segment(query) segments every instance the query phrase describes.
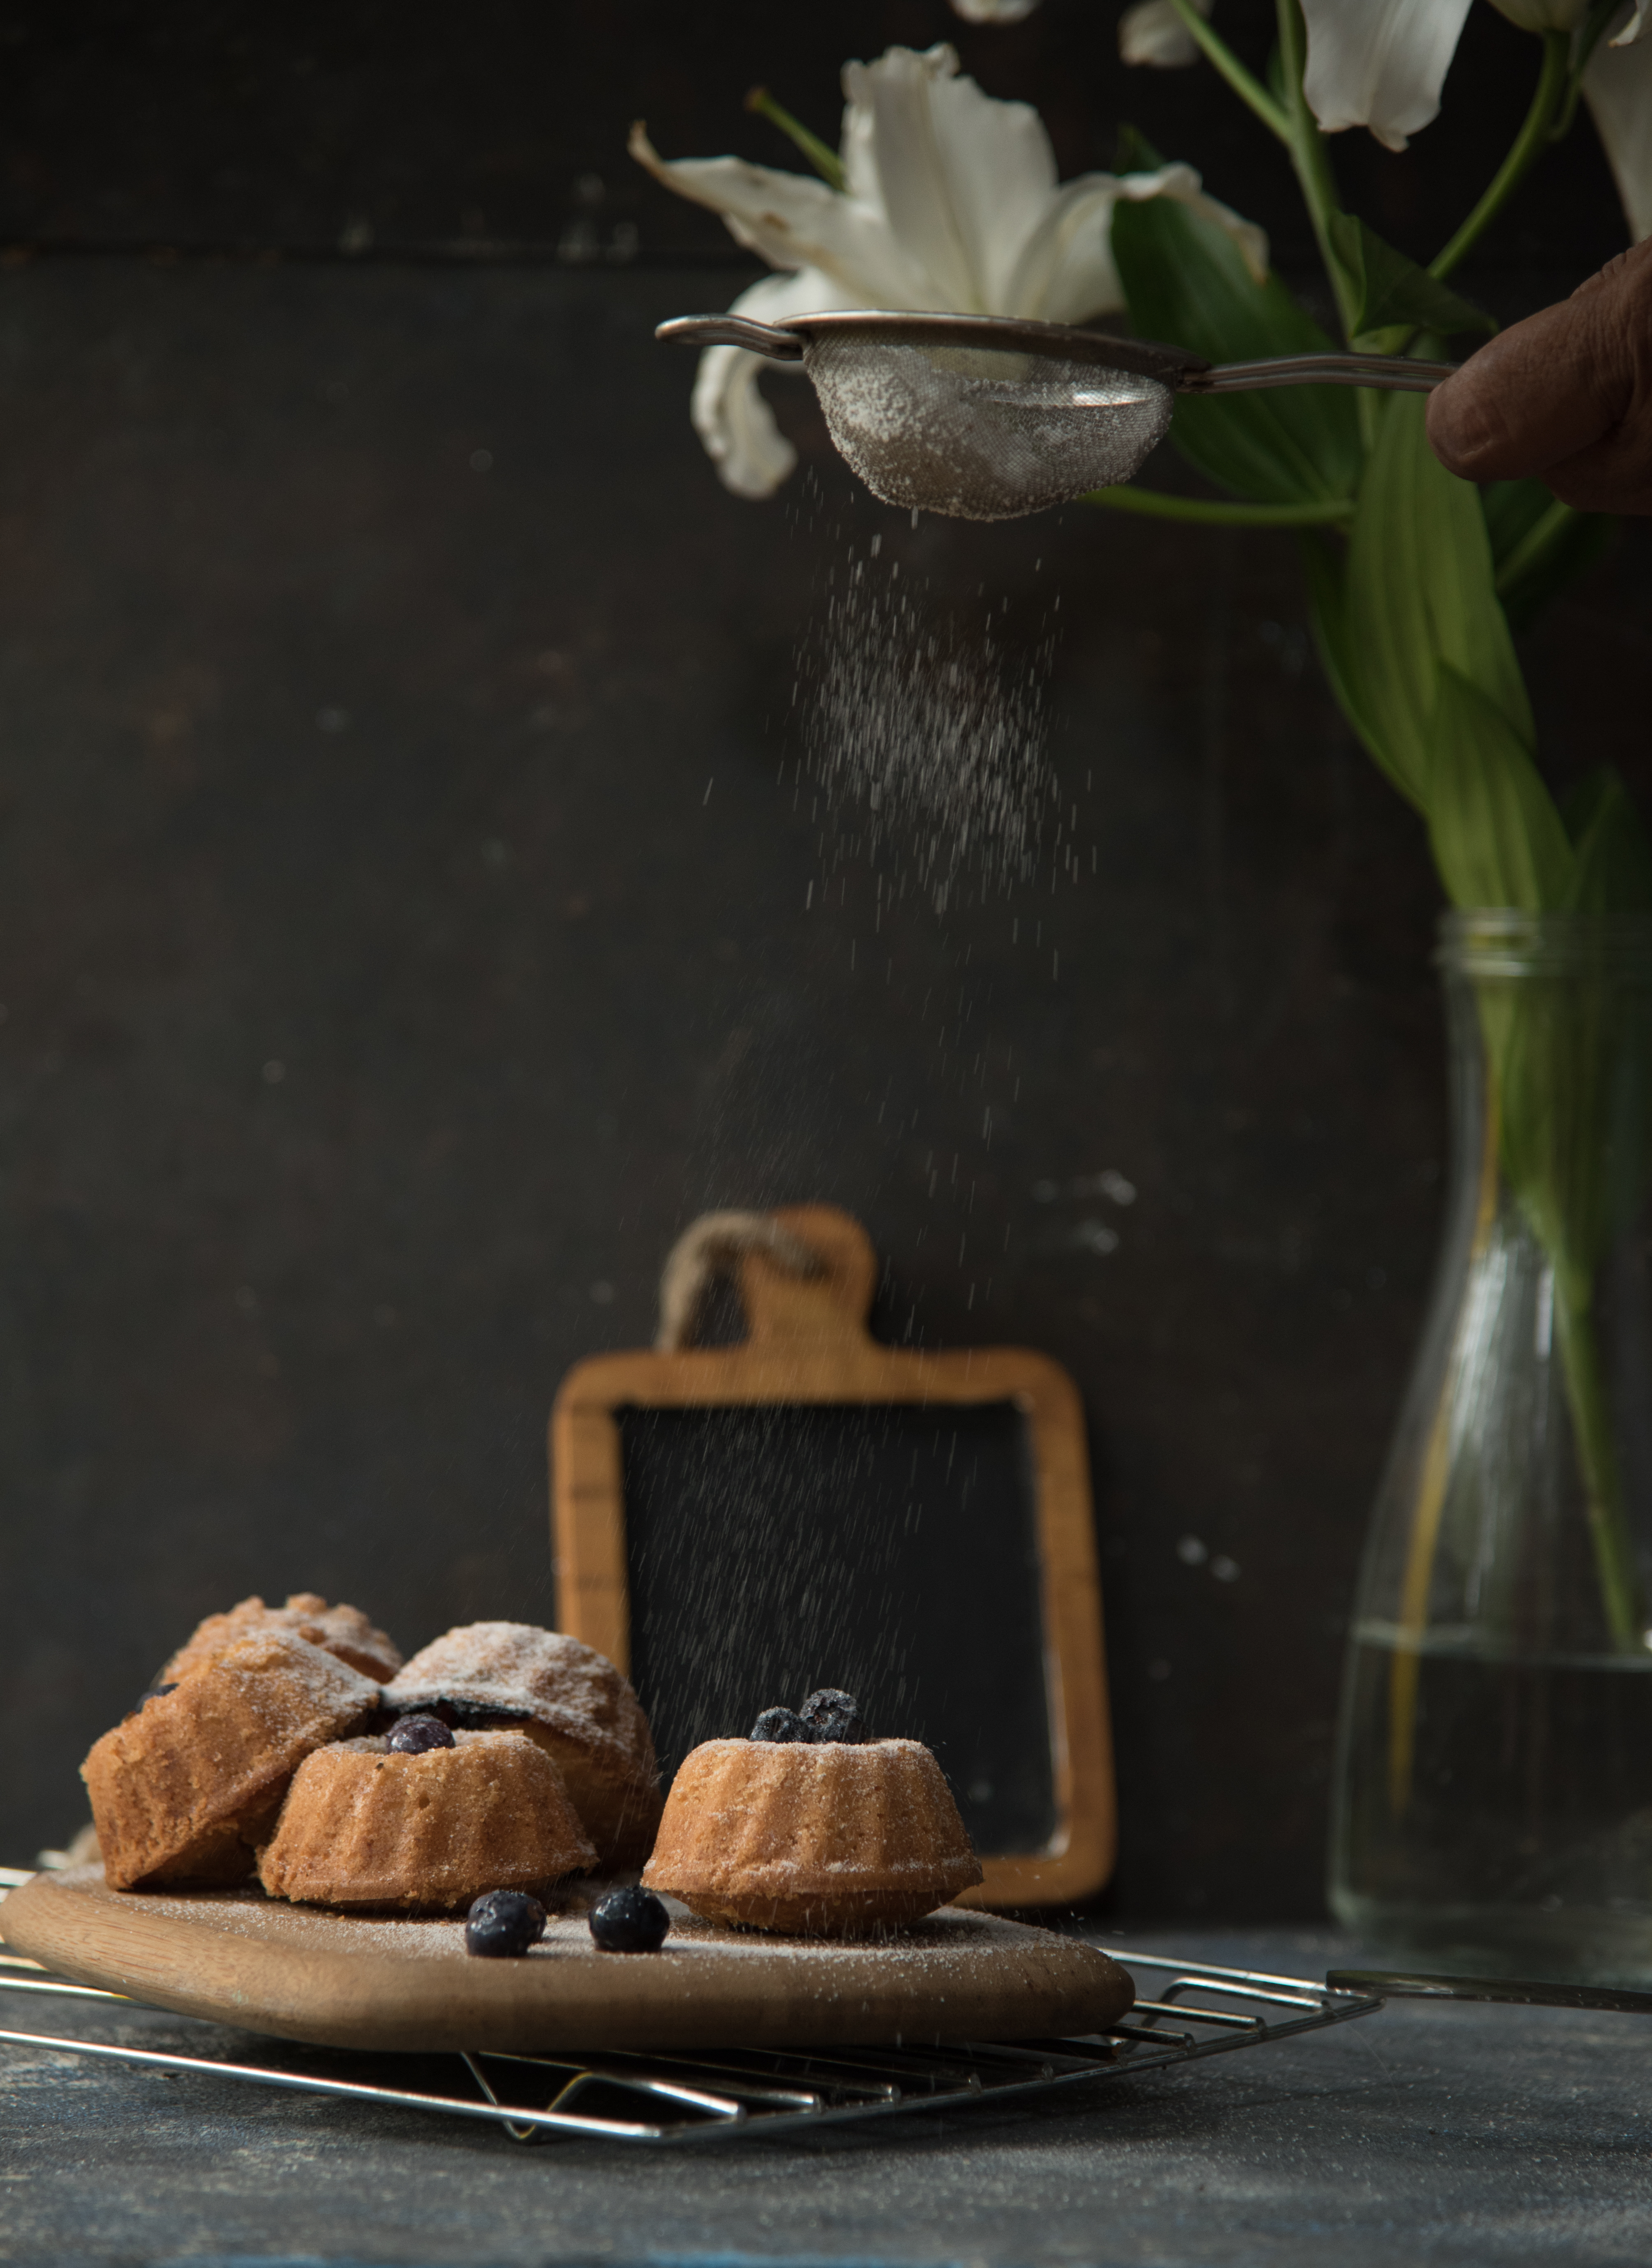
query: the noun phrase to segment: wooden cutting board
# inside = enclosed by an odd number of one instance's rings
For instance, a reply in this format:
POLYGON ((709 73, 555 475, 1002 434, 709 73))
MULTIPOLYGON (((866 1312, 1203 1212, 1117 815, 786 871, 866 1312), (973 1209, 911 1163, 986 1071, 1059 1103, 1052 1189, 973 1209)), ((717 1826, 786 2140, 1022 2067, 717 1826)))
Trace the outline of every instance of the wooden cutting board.
POLYGON ((347 1916, 266 1899, 257 1889, 139 1894, 110 1891, 94 1867, 32 1877, 0 1907, 4 1942, 55 1973, 185 2014, 319 2045, 374 2051, 543 2051, 874 2044, 1090 2034, 1120 2017, 1134 1999, 1132 1979, 1102 1952, 1079 1940, 959 1908, 949 1908, 879 1944, 779 1938, 701 1924, 672 1902, 673 1931, 657 1955, 604 1955, 595 1948, 584 1915, 606 1884, 584 1882, 563 1897, 540 1945, 521 1960, 481 1960, 465 1952, 462 1919, 347 1916))

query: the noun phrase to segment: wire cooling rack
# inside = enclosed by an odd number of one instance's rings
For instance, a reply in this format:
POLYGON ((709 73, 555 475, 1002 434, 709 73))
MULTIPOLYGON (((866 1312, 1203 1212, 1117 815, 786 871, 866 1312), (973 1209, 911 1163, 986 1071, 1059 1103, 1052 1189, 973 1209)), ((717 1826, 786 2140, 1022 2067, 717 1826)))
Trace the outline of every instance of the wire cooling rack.
MULTIPOLYGON (((1107 1948, 1131 1972, 1161 1982, 1117 2024, 1087 2037, 826 2051, 724 2049, 681 2053, 609 2053, 583 2057, 480 2053, 436 2057, 341 2055, 272 2043, 284 2060, 255 2064, 0 2028, 0 2041, 175 2073, 199 2073, 375 2106, 489 2121, 523 2144, 564 2133, 655 2146, 700 2144, 742 2135, 781 2135, 896 2114, 1022 2098, 1200 2060, 1329 2028, 1377 2012, 1382 1999, 1313 1982, 1107 1948)), ((55 1978, 26 1957, 0 1950, 0 1992, 132 2006, 127 1997, 55 1978)), ((0 1869, 0 1896, 28 1877, 21 1870, 0 1869)))

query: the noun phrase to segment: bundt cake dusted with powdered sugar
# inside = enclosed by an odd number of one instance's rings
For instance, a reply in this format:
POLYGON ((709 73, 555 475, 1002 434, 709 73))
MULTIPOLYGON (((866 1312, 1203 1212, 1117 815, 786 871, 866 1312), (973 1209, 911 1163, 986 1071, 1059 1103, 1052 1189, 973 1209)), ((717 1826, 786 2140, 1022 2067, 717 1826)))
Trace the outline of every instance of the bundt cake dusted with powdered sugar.
POLYGON ((311 1751, 363 1728, 378 1705, 378 1686, 333 1653, 286 1630, 263 1627, 197 1660, 177 1680, 147 1694, 134 1712, 95 1743, 81 1769, 89 1791, 106 1882, 114 1889, 181 1884, 221 1885, 244 1880, 253 1872, 254 1846, 268 1834, 292 1774, 311 1751))
POLYGON ((466 1905, 485 1891, 535 1891, 594 1863, 595 1853, 550 1756, 521 1730, 451 1731, 436 1719, 407 1719, 391 1736, 366 1736, 320 1748, 306 1758, 292 1778, 273 1837, 260 1855, 259 1877, 267 1893, 297 1902, 345 1907, 446 1910, 466 1905))
POLYGON ((675 1777, 642 1882, 677 1898, 705 1920, 810 1935, 863 1935, 909 1924, 983 1879, 948 1786, 930 1749, 914 1740, 867 1740, 851 1697, 832 1690, 811 1697, 800 1712, 766 1710, 750 1739, 716 1739, 692 1751, 675 1777))
POLYGON ((401 1655, 391 1640, 356 1608, 342 1603, 330 1607, 317 1593, 290 1594, 283 1608, 268 1608, 260 1596, 249 1597, 224 1612, 207 1616, 160 1673, 157 1683, 176 1683, 189 1668, 261 1630, 285 1630, 332 1653, 363 1675, 380 1683, 393 1676, 401 1665, 401 1655))
POLYGON ((398 1711, 429 1712, 453 1726, 478 1729, 509 1726, 539 1744, 556 1764, 602 1866, 619 1868, 640 1864, 650 1847, 661 1808, 657 1764, 647 1719, 629 1683, 607 1658, 571 1637, 512 1622, 480 1622, 452 1630, 414 1655, 385 1690, 385 1705, 398 1711))

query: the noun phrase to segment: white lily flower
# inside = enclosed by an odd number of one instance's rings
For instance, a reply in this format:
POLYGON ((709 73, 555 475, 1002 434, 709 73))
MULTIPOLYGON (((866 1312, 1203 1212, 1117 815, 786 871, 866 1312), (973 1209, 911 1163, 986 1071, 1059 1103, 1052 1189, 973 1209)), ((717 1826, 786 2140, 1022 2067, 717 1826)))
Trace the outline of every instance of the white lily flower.
POLYGON ((1308 38, 1303 87, 1307 101, 1324 131, 1333 132, 1364 124, 1390 150, 1404 150, 1409 136, 1438 115, 1442 85, 1459 40, 1471 0, 1303 0, 1308 38))
MULTIPOLYGON (((1076 323, 1122 309, 1126 302, 1109 245, 1115 203, 1167 195, 1228 230, 1259 282, 1267 274, 1267 236, 1203 191, 1200 175, 1186 164, 1122 177, 1097 173, 1059 185, 1053 148, 1038 114, 1028 105, 990 99, 960 71, 956 51, 942 43, 923 53, 892 48, 876 63, 847 65, 841 151, 846 188, 728 158, 664 162, 640 126, 632 129, 631 153, 670 188, 720 213, 736 239, 786 273, 763 279, 738 297, 732 311, 766 320, 846 306, 976 313, 1076 323)), ((763 358, 721 345, 703 353, 693 396, 692 421, 726 487, 747 497, 772 495, 796 460, 756 386, 763 358)))
MULTIPOLYGON (((1460 36, 1471 0, 1303 0, 1309 40, 1303 92, 1322 128, 1328 132, 1363 124, 1391 149, 1404 149, 1407 137, 1437 115, 1443 83, 1460 36)), ((1636 241, 1652 232, 1652 47, 1641 43, 1652 0, 1626 4, 1608 43, 1597 49, 1585 72, 1584 89, 1636 241)), ((1586 12, 1587 0, 1493 0, 1505 16, 1532 32, 1573 29, 1586 12)))
MULTIPOLYGON (((1652 234, 1652 40, 1643 40, 1614 52, 1605 47, 1597 50, 1585 71, 1584 94, 1616 180, 1633 239, 1638 243, 1652 234)), ((1640 10, 1626 31, 1639 32, 1640 10)))
MULTIPOLYGON (((1127 65, 1161 68, 1184 68, 1198 61, 1200 50, 1170 0, 1140 0, 1120 18, 1118 33, 1120 58, 1127 65)), ((1210 15, 1215 0, 1193 0, 1198 12, 1206 18, 1210 15)))
MULTIPOLYGON (((1302 0, 1309 38, 1303 89, 1311 108, 1326 133, 1363 124, 1388 148, 1398 151, 1438 114, 1443 80, 1458 43, 1472 0, 1302 0)), ((1505 17, 1532 32, 1574 30, 1587 12, 1588 0, 1493 0, 1505 17)), ((1611 40, 1612 48, 1626 48, 1641 38, 1652 0, 1635 0, 1611 40)), ((1621 173, 1619 185, 1629 207, 1632 196, 1621 173)), ((1603 59, 1599 50, 1590 65, 1591 82, 1603 59)))

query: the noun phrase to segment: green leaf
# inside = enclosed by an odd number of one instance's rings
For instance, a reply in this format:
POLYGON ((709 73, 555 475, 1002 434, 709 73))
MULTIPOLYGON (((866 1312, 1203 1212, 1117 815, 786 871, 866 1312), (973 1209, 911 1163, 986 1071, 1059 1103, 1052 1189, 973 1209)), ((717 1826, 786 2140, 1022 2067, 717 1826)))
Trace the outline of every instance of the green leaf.
POLYGON ((1556 500, 1544 482, 1532 477, 1489 483, 1479 491, 1495 566, 1500 569, 1551 511, 1556 500))
POLYGON ((1620 777, 1613 768, 1602 766, 1587 777, 1565 801, 1560 813, 1575 850, 1575 880, 1567 903, 1570 910, 1596 915, 1652 911, 1652 842, 1620 777))
POLYGON ((1428 825, 1435 863, 1450 899, 1459 908, 1511 907, 1534 912, 1563 909, 1568 904, 1575 878, 1575 860, 1559 813, 1524 742, 1501 709, 1457 668, 1442 662, 1428 735, 1428 825))
MULTIPOLYGON (((1274 276, 1258 284, 1228 231, 1171 197, 1120 201, 1114 210, 1111 241, 1137 334, 1186 347, 1215 363, 1330 350, 1333 344, 1274 276)), ((1296 503, 1347 497, 1358 482, 1362 460, 1358 411, 1352 390, 1305 387, 1221 396, 1181 398, 1177 404, 1171 436, 1187 461, 1216 483, 1254 502, 1296 503)))
POLYGON ((1160 171, 1165 162, 1159 151, 1133 123, 1120 122, 1116 137, 1112 169, 1119 175, 1137 172, 1147 173, 1160 171))
POLYGON ((1357 688, 1358 659, 1352 646, 1347 615, 1345 563, 1341 549, 1321 533, 1315 532, 1304 534, 1300 549, 1317 649, 1334 698, 1374 761, 1402 794, 1411 794, 1406 782, 1391 762, 1362 705, 1357 688))
POLYGON ((1393 326, 1421 328, 1445 338, 1466 331, 1493 333, 1499 328, 1494 317, 1456 292, 1385 241, 1355 216, 1337 212, 1329 224, 1333 246, 1360 294, 1357 311, 1349 328, 1355 335, 1393 326))
POLYGON ((1496 597, 1487 526, 1475 489, 1444 471, 1427 442, 1422 395, 1394 394, 1383 404, 1351 534, 1346 588, 1347 634, 1357 703, 1391 776, 1417 806, 1432 814, 1430 764, 1440 668, 1444 664, 1479 691, 1501 716, 1523 751, 1535 739, 1530 705, 1506 619, 1496 597))

